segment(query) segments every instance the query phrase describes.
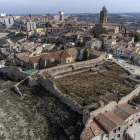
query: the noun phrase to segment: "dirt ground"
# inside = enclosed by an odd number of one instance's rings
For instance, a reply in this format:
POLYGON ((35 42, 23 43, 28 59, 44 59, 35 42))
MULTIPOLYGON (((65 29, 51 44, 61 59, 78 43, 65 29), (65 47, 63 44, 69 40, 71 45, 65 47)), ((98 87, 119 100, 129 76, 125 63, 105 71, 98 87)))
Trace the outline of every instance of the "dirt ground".
MULTIPOLYGON (((116 101, 122 97, 126 95, 132 91, 132 88, 124 84, 124 79, 129 76, 128 75, 127 71, 122 68, 119 65, 115 64, 117 65, 112 65, 110 68, 110 70, 104 72, 98 73, 94 73, 89 71, 77 74, 56 79, 55 82, 55 83, 57 86, 62 92, 63 93, 67 94, 70 96, 79 103, 79 104, 84 105, 82 99, 86 100, 89 104, 92 103, 97 103, 101 100, 107 103, 111 101, 116 101)), ((102 67, 105 69, 108 64, 103 64, 102 67)))

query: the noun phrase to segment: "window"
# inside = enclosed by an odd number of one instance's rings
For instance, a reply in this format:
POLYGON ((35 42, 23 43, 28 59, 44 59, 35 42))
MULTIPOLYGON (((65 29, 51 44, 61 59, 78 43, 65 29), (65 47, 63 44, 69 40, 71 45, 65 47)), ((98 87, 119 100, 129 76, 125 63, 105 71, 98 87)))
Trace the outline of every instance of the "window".
POLYGON ((117 137, 117 139, 118 137, 119 139, 121 134, 118 134, 117 137))
POLYGON ((131 121, 135 120, 134 119, 134 117, 129 120, 131 121))
POLYGON ((119 132, 121 129, 121 127, 119 127, 118 130, 119 132))
POLYGON ((69 59, 68 62, 70 62, 69 59))
POLYGON ((112 131, 114 132, 112 133, 116 133, 116 129, 112 131))

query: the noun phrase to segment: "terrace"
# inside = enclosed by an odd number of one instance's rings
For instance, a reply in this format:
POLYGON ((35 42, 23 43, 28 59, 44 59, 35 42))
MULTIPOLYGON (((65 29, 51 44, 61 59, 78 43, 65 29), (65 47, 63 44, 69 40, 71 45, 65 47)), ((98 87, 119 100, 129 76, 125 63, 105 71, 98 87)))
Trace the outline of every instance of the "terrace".
MULTIPOLYGON (((106 63, 91 68, 75 70, 69 72, 63 73, 56 75, 52 78, 51 76, 51 79, 56 85, 59 90, 63 93, 69 95, 73 100, 77 101, 80 105, 84 107, 84 106, 89 105, 93 103, 97 103, 101 100, 106 104, 110 102, 111 101, 116 101, 120 99, 122 97, 130 93, 133 89, 133 88, 128 86, 124 83, 124 79, 128 77, 128 72, 117 64, 113 64, 113 65, 108 62, 104 62, 106 63)), ((45 77, 48 78, 50 77, 45 77)))

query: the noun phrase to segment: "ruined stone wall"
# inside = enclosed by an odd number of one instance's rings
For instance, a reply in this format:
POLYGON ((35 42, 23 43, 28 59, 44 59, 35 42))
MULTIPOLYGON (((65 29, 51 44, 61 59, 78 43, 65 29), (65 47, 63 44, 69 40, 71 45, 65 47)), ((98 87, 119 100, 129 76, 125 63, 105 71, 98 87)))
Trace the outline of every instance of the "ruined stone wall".
POLYGON ((102 61, 107 57, 107 54, 104 54, 99 57, 98 58, 85 61, 72 63, 67 64, 55 67, 44 69, 39 71, 42 72, 40 73, 46 72, 50 73, 52 76, 60 74, 66 72, 72 71, 74 68, 75 70, 78 69, 90 67, 92 67, 96 65, 96 63, 98 63, 102 61))
MULTIPOLYGON (((117 106, 117 102, 116 101, 113 101, 102 107, 101 107, 95 110, 95 111, 90 112, 89 118, 87 117, 88 115, 87 116, 86 115, 85 116, 83 116, 83 122, 85 124, 86 122, 88 123, 88 122, 90 119, 93 119, 94 117, 97 116, 99 113, 101 113, 101 112, 105 112, 105 111, 111 111, 114 107, 117 106), (88 119, 89 119, 89 120, 88 119), (88 120, 88 121, 87 120, 88 120)), ((87 113, 84 113, 87 114, 87 113)))
POLYGON ((90 71, 88 70, 80 70, 82 71, 72 72, 67 74, 54 76, 55 79, 67 76, 74 75, 80 73, 82 73, 86 71, 90 71))
POLYGON ((83 122, 85 125, 85 129, 84 128, 83 133, 84 131, 90 123, 94 118, 96 116, 100 113, 107 111, 109 111, 113 110, 114 107, 120 104, 122 104, 128 102, 128 100, 130 100, 134 98, 132 97, 138 96, 140 92, 140 85, 136 85, 138 86, 130 93, 124 97, 119 100, 118 103, 115 101, 113 101, 109 103, 103 107, 98 108, 97 110, 93 111, 88 114, 88 112, 84 111, 83 116, 83 122))
POLYGON ((138 76, 134 74, 129 76, 129 81, 131 82, 135 82, 136 84, 140 84, 140 79, 136 79, 136 77, 140 78, 140 76, 138 76))
POLYGON ((14 85, 14 90, 21 96, 23 96, 18 87, 18 86, 24 82, 25 81, 30 79, 30 77, 26 77, 26 78, 14 85))
POLYGON ((20 80, 24 79, 29 76, 29 74, 20 70, 20 69, 12 67, 2 67, 4 68, 0 68, 0 73, 3 74, 7 75, 8 77, 14 80, 20 80))
POLYGON ((14 89, 16 92, 17 93, 21 96, 22 96, 22 94, 19 89, 18 87, 20 83, 16 83, 18 84, 14 85, 14 89))
POLYGON ((140 86, 137 87, 137 88, 130 93, 124 97, 122 97, 120 101, 117 103, 120 104, 128 102, 128 100, 130 100, 134 98, 134 97, 139 95, 140 91, 140 86))
POLYGON ((45 79, 43 76, 39 78, 36 80, 31 80, 33 79, 29 76, 28 78, 29 86, 33 87, 32 86, 40 84, 46 88, 46 90, 47 90, 54 95, 60 99, 61 99, 61 101, 65 103, 67 105, 71 107, 71 109, 81 114, 83 114, 83 110, 81 106, 75 101, 71 99, 68 95, 64 94, 58 89, 57 88, 53 82, 49 79, 45 79))

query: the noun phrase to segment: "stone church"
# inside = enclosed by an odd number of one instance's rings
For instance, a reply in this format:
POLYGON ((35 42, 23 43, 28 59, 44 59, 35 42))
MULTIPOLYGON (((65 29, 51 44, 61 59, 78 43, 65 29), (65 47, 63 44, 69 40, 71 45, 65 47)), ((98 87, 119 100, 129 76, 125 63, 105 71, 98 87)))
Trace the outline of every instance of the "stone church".
POLYGON ((110 32, 115 33, 120 33, 118 32, 122 30, 122 26, 120 24, 114 23, 108 23, 107 20, 108 12, 105 6, 102 8, 102 11, 100 11, 100 19, 99 24, 95 24, 95 27, 93 27, 93 31, 92 29, 94 36, 94 37, 98 38, 98 35, 101 34, 110 32))

